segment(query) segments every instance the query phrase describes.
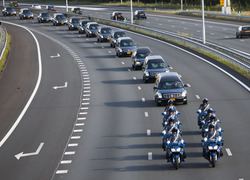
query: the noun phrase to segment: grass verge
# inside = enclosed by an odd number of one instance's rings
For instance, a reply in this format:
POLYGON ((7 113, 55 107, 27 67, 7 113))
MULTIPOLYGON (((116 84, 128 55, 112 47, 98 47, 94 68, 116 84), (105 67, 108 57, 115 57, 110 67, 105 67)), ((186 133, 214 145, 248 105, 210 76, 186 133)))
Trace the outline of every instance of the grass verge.
POLYGON ((11 42, 11 37, 7 32, 7 41, 6 48, 3 54, 2 58, 0 62, 0 77, 5 67, 6 62, 8 54, 11 48, 10 46, 11 42))

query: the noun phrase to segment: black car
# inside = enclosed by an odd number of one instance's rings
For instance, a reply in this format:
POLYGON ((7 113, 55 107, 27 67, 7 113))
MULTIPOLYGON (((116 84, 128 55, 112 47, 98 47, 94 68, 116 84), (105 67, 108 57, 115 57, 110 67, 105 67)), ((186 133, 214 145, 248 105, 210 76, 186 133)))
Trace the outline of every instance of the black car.
POLYGON ((45 9, 46 9, 50 11, 56 11, 56 7, 53 5, 47 5, 45 9))
POLYGON ((237 29, 236 34, 236 38, 241 38, 245 36, 246 36, 250 37, 250 26, 241 26, 237 29))
POLYGON ((95 37, 96 35, 99 24, 95 22, 88 22, 85 29, 86 37, 95 37))
POLYGON ((126 56, 131 56, 133 51, 137 46, 137 44, 129 37, 122 37, 118 38, 115 48, 117 57, 126 56))
POLYGON ((65 16, 61 13, 55 13, 52 19, 52 22, 54 26, 60 25, 64 25, 67 24, 68 21, 65 16))
POLYGON ((68 22, 68 29, 71 30, 77 30, 79 25, 80 19, 79 17, 71 17, 68 22))
POLYGON ((132 63, 132 67, 136 70, 138 69, 142 69, 142 66, 146 57, 148 56, 152 56, 153 54, 149 47, 137 47, 133 52, 131 58, 132 63))
POLYGON ((142 67, 143 71, 143 79, 144 83, 150 82, 151 81, 155 81, 156 77, 161 73, 169 72, 168 67, 168 66, 164 60, 160 55, 154 55, 152 56, 147 56, 145 59, 142 67))
POLYGON ((134 14, 134 19, 147 19, 147 15, 144 10, 136 10, 134 14))
POLYGON ((72 8, 71 11, 74 13, 78 14, 82 14, 82 10, 78 7, 74 7, 76 8, 72 8))
POLYGON ((48 12, 42 12, 38 15, 37 19, 38 23, 47 22, 51 22, 52 20, 52 18, 48 12))
POLYGON ((115 47, 116 43, 118 38, 123 37, 128 37, 128 35, 122 30, 112 30, 110 38, 110 45, 111 47, 115 47))
POLYGON ((20 6, 19 5, 17 1, 11 1, 9 4, 9 6, 16 7, 20 6))
POLYGON ((111 15, 111 19, 114 20, 124 20, 125 19, 123 14, 120 12, 113 12, 111 15))
POLYGON ((159 106, 163 103, 165 103, 169 101, 167 100, 172 100, 175 102, 182 102, 183 104, 187 104, 187 92, 185 88, 186 87, 188 87, 188 85, 183 84, 178 73, 174 72, 171 72, 167 73, 162 73, 158 75, 156 80, 154 88, 153 87, 155 94, 155 101, 157 105, 158 106, 159 106))
POLYGON ((19 16, 21 20, 24 19, 34 19, 34 17, 32 13, 29 9, 25 8, 26 9, 21 9, 19 13, 19 16))
POLYGON ((88 20, 82 20, 79 22, 78 29, 79 34, 81 34, 85 33, 85 29, 88 22, 91 22, 88 20))
POLYGON ((12 15, 16 16, 16 11, 11 7, 5 7, 2 11, 3 16, 8 16, 8 15, 12 16, 12 15))
POLYGON ((110 39, 112 29, 110 27, 106 26, 100 26, 99 25, 98 30, 96 35, 97 39, 98 42, 109 41, 110 39))

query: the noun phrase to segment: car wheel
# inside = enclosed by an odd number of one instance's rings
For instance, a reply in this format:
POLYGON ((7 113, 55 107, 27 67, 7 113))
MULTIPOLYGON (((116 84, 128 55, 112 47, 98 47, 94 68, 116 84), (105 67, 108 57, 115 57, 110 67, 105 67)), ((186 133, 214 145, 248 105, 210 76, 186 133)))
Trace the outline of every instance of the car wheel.
POLYGON ((148 80, 145 79, 145 76, 143 76, 143 81, 144 83, 148 83, 148 80))
POLYGON ((112 43, 111 45, 110 43, 110 47, 113 47, 112 43))
POLYGON ((88 34, 89 33, 86 33, 86 37, 89 37, 88 34))
POLYGON ((135 68, 135 66, 136 65, 132 64, 132 68, 135 68))
POLYGON ((236 38, 238 38, 238 35, 236 33, 236 38))
POLYGON ((156 97, 155 100, 157 106, 161 106, 161 105, 160 101, 159 103, 156 97))
POLYGON ((120 57, 120 53, 118 51, 116 55, 118 56, 116 57, 120 57))

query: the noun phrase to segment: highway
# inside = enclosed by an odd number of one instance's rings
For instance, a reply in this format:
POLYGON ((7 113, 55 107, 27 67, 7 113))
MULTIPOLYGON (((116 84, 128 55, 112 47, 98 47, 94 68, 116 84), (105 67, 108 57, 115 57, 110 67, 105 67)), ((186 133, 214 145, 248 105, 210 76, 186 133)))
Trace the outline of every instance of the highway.
MULTIPOLYGON (((79 35, 76 31, 68 31, 66 26, 53 27, 50 23, 38 24, 36 20, 20 20, 16 17, 0 17, 1 21, 6 21, 28 27, 35 35, 41 48, 42 70, 42 79, 37 92, 30 106, 14 132, 0 148, 0 179, 77 179, 150 179, 154 178, 181 179, 249 179, 248 166, 249 158, 247 140, 250 136, 248 132, 249 126, 249 110, 250 96, 248 91, 222 72, 195 56, 163 42, 128 32, 138 45, 150 47, 153 53, 161 55, 172 68, 171 71, 175 71, 181 74, 183 82, 192 85, 188 90, 188 105, 177 105, 177 109, 181 112, 180 119, 183 123, 182 128, 184 139, 188 142, 186 146, 187 158, 177 172, 171 164, 166 162, 161 146, 162 114, 164 107, 157 107, 154 101, 153 84, 144 84, 142 80, 142 72, 132 70, 130 58, 116 58, 114 49, 109 47, 109 43, 97 43, 95 38, 87 38, 83 35, 79 35), (213 169, 202 156, 201 135, 197 125, 196 111, 203 97, 208 97, 209 102, 216 111, 217 116, 222 122, 223 132, 224 144, 224 156, 213 169), (28 153, 39 151, 38 154, 17 159, 15 155, 21 152, 28 153), (151 151, 153 160, 148 160, 148 155, 151 151), (147 135, 148 130, 151 134, 147 135)), ((21 49, 19 44, 9 56, 9 65, 0 80, 0 95, 9 105, 1 104, 0 109, 1 128, 0 135, 2 139, 25 105, 36 83, 38 72, 37 48, 34 41, 29 33, 21 28, 2 22, 17 44, 22 43, 27 48, 21 49), (24 59, 25 65, 15 65, 17 57, 24 59), (27 88, 19 95, 18 90, 27 88), (19 82, 15 77, 20 78, 19 82)))

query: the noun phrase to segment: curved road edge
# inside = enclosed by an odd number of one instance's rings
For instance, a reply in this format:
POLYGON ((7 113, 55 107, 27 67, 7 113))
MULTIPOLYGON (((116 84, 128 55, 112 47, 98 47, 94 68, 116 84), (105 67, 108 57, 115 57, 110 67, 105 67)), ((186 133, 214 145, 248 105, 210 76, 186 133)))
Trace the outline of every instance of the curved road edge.
POLYGON ((38 78, 34 89, 29 99, 21 113, 18 117, 14 124, 13 124, 11 128, 8 132, 0 142, 0 149, 2 146, 7 140, 13 132, 19 123, 22 119, 22 118, 26 112, 35 96, 40 85, 41 80, 42 76, 42 68, 41 57, 40 46, 38 41, 34 34, 27 28, 23 26, 19 25, 4 21, 1 21, 4 23, 20 27, 26 30, 31 34, 34 39, 36 43, 37 49, 38 62, 39 66, 38 78))

